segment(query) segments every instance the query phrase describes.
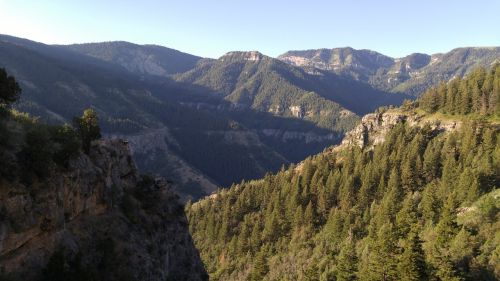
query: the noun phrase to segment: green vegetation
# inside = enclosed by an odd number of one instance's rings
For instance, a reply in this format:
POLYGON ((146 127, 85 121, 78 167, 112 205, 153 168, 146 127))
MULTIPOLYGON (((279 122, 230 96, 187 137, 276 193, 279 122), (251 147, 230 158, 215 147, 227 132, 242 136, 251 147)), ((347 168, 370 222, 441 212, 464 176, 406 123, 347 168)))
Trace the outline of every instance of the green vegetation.
POLYGON ((301 118, 321 127, 332 131, 341 132, 351 129, 358 120, 357 114, 369 113, 379 106, 389 104, 399 104, 402 100, 401 95, 393 95, 374 89, 367 84, 343 78, 328 72, 309 73, 301 69, 290 66, 280 61, 255 52, 231 52, 216 60, 209 60, 199 63, 197 67, 185 73, 175 76, 178 81, 191 83, 205 87, 213 91, 224 99, 240 106, 263 112, 270 112, 277 116, 301 118), (347 114, 348 110, 356 114, 347 114), (254 56, 251 60, 249 56, 254 56))
POLYGON ((91 143, 93 141, 101 138, 101 134, 99 124, 99 120, 96 112, 92 109, 86 109, 83 113, 82 117, 75 117, 73 121, 74 126, 77 132, 81 139, 82 145, 84 152, 88 154, 90 149, 91 143))
POLYGON ((437 112, 450 115, 461 115, 500 116, 500 65, 496 64, 489 72, 483 68, 479 68, 473 71, 464 79, 455 79, 447 83, 443 83, 436 88, 433 88, 424 93, 420 99, 419 106, 428 113, 433 113, 437 112))
MULTIPOLYGON (((316 115, 317 120, 322 119, 321 125, 316 125, 315 120, 276 116, 269 112, 236 106, 206 87, 178 82, 163 76, 150 76, 140 70, 155 68, 136 68, 127 70, 115 64, 137 65, 129 60, 137 53, 152 54, 154 62, 173 73, 182 70, 177 66, 168 70, 167 65, 171 63, 169 51, 154 47, 123 44, 94 44, 66 47, 50 46, 6 36, 0 36, 0 63, 8 69, 22 77, 23 98, 14 105, 17 110, 28 113, 50 124, 71 123, 74 116, 80 116, 85 109, 91 108, 99 113, 99 121, 102 134, 138 137, 140 141, 148 142, 151 134, 167 132, 164 146, 161 141, 155 142, 158 146, 134 155, 139 170, 161 174, 177 183, 178 191, 185 195, 199 198, 205 195, 206 189, 194 180, 188 184, 182 184, 185 180, 175 158, 183 160, 189 167, 199 171, 200 176, 214 181, 216 185, 228 185, 245 179, 260 178, 268 171, 278 171, 282 165, 302 160, 309 155, 319 153, 326 147, 338 142, 345 131, 353 127, 359 118, 355 115, 333 116, 316 115), (309 135, 318 136, 323 139, 316 141, 306 141, 309 135), (269 136, 264 133, 265 129, 276 130, 278 134, 269 136), (300 137, 294 139, 286 138, 287 134, 300 137), (336 127, 335 131, 319 127, 336 127), (246 136, 234 140, 231 136, 246 136), (164 152, 163 147, 168 147, 170 151, 164 152), (250 141, 243 140, 251 134, 250 141)), ((299 92, 307 94, 302 101, 318 108, 327 108, 318 97, 313 104, 309 90, 299 92)), ((267 91, 277 88, 279 81, 273 78, 274 88, 265 86, 267 91)), ((187 56, 193 66, 199 58, 187 56)), ((287 98, 287 91, 280 91, 279 96, 287 98)), ((341 110, 336 104, 332 109, 341 110)))
MULTIPOLYGON (((383 142, 372 150, 354 147, 338 152, 326 152, 257 181, 244 182, 216 195, 186 207, 193 237, 212 280, 498 280, 500 276, 499 260, 500 202, 497 189, 500 185, 500 138, 498 125, 487 120, 464 121, 460 128, 449 132, 436 130, 427 125, 421 127, 399 124, 390 131, 383 142)), ((417 110, 426 109, 426 96, 417 110)), ((487 110, 497 106, 497 100, 484 111, 499 114, 487 110)), ((464 80, 476 79, 472 76, 464 80)))
POLYGON ((0 157, 4 164, 0 169, 0 177, 12 180, 19 178, 26 184, 30 184, 35 178, 45 178, 56 168, 67 168, 70 160, 78 157, 83 148, 81 136, 70 125, 48 125, 24 114, 13 112, 0 120, 0 130, 2 130, 2 136, 0 143, 0 157))
POLYGON ((97 116, 93 110, 85 110, 82 118, 77 118, 79 127, 77 131, 67 124, 61 125, 48 125, 26 114, 6 109, 10 104, 19 98, 21 92, 17 83, 13 77, 6 74, 5 70, 0 69, 0 76, 5 78, 0 79, 0 87, 2 91, 4 112, 0 117, 0 163, 0 178, 12 181, 19 180, 25 184, 30 185, 34 180, 46 178, 57 168, 62 169, 67 168, 70 160, 79 157, 81 148, 87 152, 90 147, 90 141, 100 138, 100 131, 97 116))
POLYGON ((396 93, 402 93, 414 96, 419 96, 429 88, 437 85, 443 81, 447 81, 456 77, 462 77, 478 67, 490 67, 493 63, 497 62, 500 55, 500 47, 468 48, 458 48, 446 53, 429 55, 420 53, 415 53, 399 58, 394 58, 369 50, 356 50, 348 47, 342 48, 295 51, 289 51, 278 58, 295 65, 296 57, 303 58, 300 63, 334 72, 350 78, 368 83, 375 88, 396 93))
POLYGON ((202 58, 161 46, 151 45, 138 45, 121 41, 114 42, 91 43, 60 46, 60 47, 116 64, 120 65, 128 70, 142 75, 149 74, 163 76, 187 71, 195 67, 196 63, 202 58), (143 57, 143 60, 138 59, 143 57))
POLYGON ((4 68, 0 68, 0 106, 7 106, 14 102, 18 100, 20 96, 21 90, 18 84, 12 76, 9 76, 4 68))
POLYGON ((498 209, 489 209, 489 215, 481 218, 482 222, 471 225, 457 223, 457 217, 466 214, 468 209, 483 195, 493 191, 500 183, 497 171, 500 163, 500 149, 497 129, 491 128, 486 124, 469 124, 462 131, 438 135, 428 128, 419 129, 401 125, 392 131, 384 144, 377 147, 373 152, 354 149, 335 155, 322 155, 306 160, 299 168, 294 166, 273 176, 269 175, 262 180, 243 183, 226 191, 221 191, 216 198, 203 200, 187 209, 194 238, 213 280, 234 280, 247 271, 264 248, 270 270, 269 276, 289 276, 283 280, 304 280, 308 268, 317 265, 314 275, 318 280, 352 280, 399 280, 398 276, 405 276, 410 280, 425 280, 425 276, 447 280, 462 278, 469 280, 494 280, 500 276, 494 267, 496 254, 500 246, 493 233, 499 232, 498 209))

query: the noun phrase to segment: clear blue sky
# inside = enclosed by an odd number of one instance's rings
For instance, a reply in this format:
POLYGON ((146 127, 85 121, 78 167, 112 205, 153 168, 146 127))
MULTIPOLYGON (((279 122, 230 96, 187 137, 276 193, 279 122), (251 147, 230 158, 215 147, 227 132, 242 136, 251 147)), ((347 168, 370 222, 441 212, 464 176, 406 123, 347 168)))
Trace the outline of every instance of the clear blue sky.
POLYGON ((158 44, 205 57, 218 57, 228 51, 237 50, 258 50, 270 56, 276 56, 288 50, 341 47, 348 46, 360 49, 372 49, 388 55, 397 57, 416 52, 434 53, 448 51, 456 47, 469 46, 500 46, 500 1, 496 0, 359 0, 331 1, 307 0, 302 1, 288 0, 178 0, 46 0, 0 0, 0 33, 22 37, 46 43, 74 43, 121 40, 144 44, 158 44))

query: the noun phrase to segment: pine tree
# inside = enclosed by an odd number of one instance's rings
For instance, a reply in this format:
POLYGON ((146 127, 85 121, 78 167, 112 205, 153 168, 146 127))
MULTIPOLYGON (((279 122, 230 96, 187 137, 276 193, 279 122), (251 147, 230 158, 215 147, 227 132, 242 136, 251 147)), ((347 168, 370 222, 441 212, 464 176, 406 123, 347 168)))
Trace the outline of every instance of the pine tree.
POLYGON ((427 270, 426 265, 425 258, 425 254, 422 248, 422 242, 419 237, 419 228, 417 224, 413 224, 405 242, 404 249, 403 253, 400 256, 398 264, 398 273, 402 281, 419 281, 428 280, 427 270))
POLYGON ((436 227, 437 238, 435 242, 435 248, 434 261, 436 270, 436 274, 442 281, 457 281, 462 280, 451 260, 449 249, 450 243, 458 231, 456 222, 455 221, 455 211, 456 205, 453 198, 450 196, 447 201, 445 206, 443 208, 443 212, 440 221, 436 227))
POLYGON ((340 252, 337 259, 336 274, 337 281, 350 281, 357 280, 357 256, 355 250, 355 244, 353 240, 352 232, 347 238, 342 245, 340 252))
POLYGON ((424 153, 423 164, 423 175, 426 181, 430 182, 438 177, 440 172, 440 153, 441 147, 439 146, 439 142, 431 141, 427 146, 424 153))
POLYGON ((278 208, 274 208, 270 215, 266 217, 263 231, 262 236, 263 234, 263 240, 266 241, 274 241, 278 236, 279 238, 279 215, 277 209, 278 208))
POLYGON ((21 89, 16 81, 14 77, 8 75, 4 68, 0 68, 0 106, 8 106, 19 99, 21 93, 21 89))
POLYGON ((267 262, 266 252, 264 248, 264 246, 258 253, 255 258, 253 265, 252 271, 251 271, 249 280, 252 281, 261 281, 267 273, 268 273, 269 269, 267 262))
POLYGON ((370 248, 368 273, 367 280, 379 280, 383 281, 398 280, 397 267, 397 256, 398 252, 397 243, 397 235, 392 224, 390 223, 386 223, 382 225, 377 233, 376 239, 370 248))
POLYGON ((84 152, 88 154, 90 149, 91 142, 100 138, 101 138, 101 134, 99 124, 99 120, 96 112, 92 109, 86 109, 83 113, 82 117, 75 117, 73 122, 76 130, 79 135, 81 139, 84 152))

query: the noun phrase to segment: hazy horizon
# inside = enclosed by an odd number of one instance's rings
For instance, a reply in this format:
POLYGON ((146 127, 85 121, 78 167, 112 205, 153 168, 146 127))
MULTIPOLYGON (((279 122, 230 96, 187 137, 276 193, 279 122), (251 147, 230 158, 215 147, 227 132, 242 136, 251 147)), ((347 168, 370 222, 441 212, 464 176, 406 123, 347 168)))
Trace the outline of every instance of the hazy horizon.
POLYGON ((500 2, 486 0, 473 5, 467 1, 443 1, 435 2, 428 0, 411 3, 404 3, 388 0, 374 3, 370 1, 344 2, 338 1, 311 1, 304 3, 285 1, 274 1, 270 3, 260 0, 250 4, 240 1, 223 0, 212 3, 204 1, 177 1, 166 3, 162 1, 151 0, 138 2, 118 1, 98 1, 72 2, 57 0, 46 3, 35 1, 19 2, 0 0, 0 33, 32 40, 48 44, 63 44, 120 41, 125 41, 137 44, 150 44, 163 46, 202 57, 217 58, 230 51, 247 51, 256 50, 271 57, 275 57, 290 50, 327 49, 349 46, 355 49, 368 49, 396 58, 418 52, 430 54, 447 52, 458 47, 487 47, 500 45, 500 34, 495 30, 500 24, 500 18, 496 16, 496 11, 500 10, 500 2))
MULTIPOLYGON (((313 50, 330 49, 334 49, 351 48, 355 50, 365 50, 374 51, 383 55, 391 57, 395 59, 402 58, 409 55, 417 53, 421 53, 429 55, 433 55, 450 52, 455 49, 466 48, 496 48, 500 47, 500 45, 490 46, 457 46, 451 49, 440 52, 434 53, 413 52, 402 56, 394 57, 374 49, 364 48, 354 48, 350 46, 343 46, 327 48, 321 47, 310 49, 291 49, 279 54, 275 56, 272 56, 263 52, 260 50, 231 50, 217 57, 205 57, 198 54, 186 52, 186 51, 168 46, 158 44, 150 43, 144 43, 144 44, 123 40, 114 40, 110 41, 101 41, 81 42, 77 42, 62 44, 53 44, 39 41, 35 41, 36 42, 48 45, 68 45, 91 44, 122 42, 129 43, 134 45, 145 46, 157 46, 175 50, 184 53, 186 53, 204 58, 209 58, 216 59, 225 55, 230 52, 249 52, 256 51, 264 55, 275 58, 287 52, 292 51, 304 51, 313 50)), ((3 35, 15 37, 34 41, 31 38, 21 37, 11 34, 0 34, 3 35)))

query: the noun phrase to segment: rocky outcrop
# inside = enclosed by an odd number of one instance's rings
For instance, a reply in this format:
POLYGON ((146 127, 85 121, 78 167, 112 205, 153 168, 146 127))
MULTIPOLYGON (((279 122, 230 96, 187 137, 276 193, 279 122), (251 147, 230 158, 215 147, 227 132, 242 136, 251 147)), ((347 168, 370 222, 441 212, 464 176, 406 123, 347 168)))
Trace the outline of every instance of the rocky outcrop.
POLYGON ((0 179, 0 263, 1 271, 17 275, 26 280, 36 279, 49 261, 54 262, 51 256, 61 251, 68 260, 77 259, 84 271, 97 276, 94 280, 185 280, 206 280, 207 276, 190 236, 182 205, 169 185, 163 180, 139 176, 126 142, 119 140, 104 140, 94 144, 89 155, 83 155, 71 162, 68 169, 54 171, 50 177, 27 186, 23 184, 7 182, 0 179))
POLYGON ((412 126, 420 126, 429 125, 432 129, 440 131, 447 131, 455 129, 461 126, 461 122, 453 120, 444 120, 430 119, 425 116, 414 113, 406 113, 395 111, 390 111, 382 113, 373 113, 365 115, 362 119, 360 124, 346 134, 341 144, 333 149, 337 151, 342 149, 347 146, 358 146, 362 148, 368 147, 372 147, 383 142, 388 132, 398 124, 402 123, 406 123, 412 126))
POLYGON ((290 106, 289 109, 291 112, 292 116, 296 117, 297 118, 303 118, 305 114, 304 109, 302 106, 290 106))
POLYGON ((234 52, 229 52, 223 55, 220 59, 221 61, 228 60, 238 60, 242 59, 248 61, 259 61, 263 59, 264 55, 257 51, 239 52, 241 51, 232 51, 234 52))
POLYGON ((329 142, 335 142, 340 140, 342 134, 336 133, 328 133, 323 135, 317 134, 313 132, 293 131, 289 131, 277 129, 262 129, 262 134, 267 137, 271 137, 285 143, 289 141, 302 141, 306 144, 314 143, 329 142))

